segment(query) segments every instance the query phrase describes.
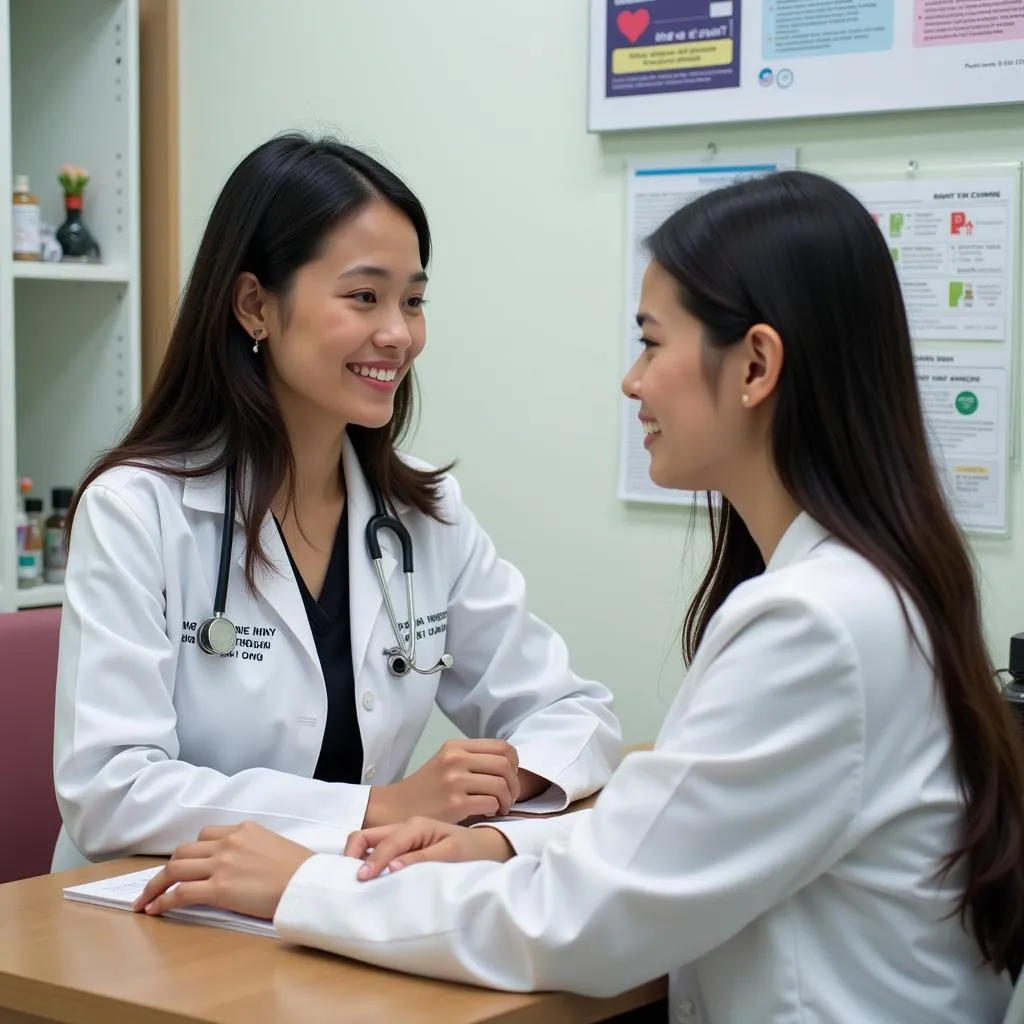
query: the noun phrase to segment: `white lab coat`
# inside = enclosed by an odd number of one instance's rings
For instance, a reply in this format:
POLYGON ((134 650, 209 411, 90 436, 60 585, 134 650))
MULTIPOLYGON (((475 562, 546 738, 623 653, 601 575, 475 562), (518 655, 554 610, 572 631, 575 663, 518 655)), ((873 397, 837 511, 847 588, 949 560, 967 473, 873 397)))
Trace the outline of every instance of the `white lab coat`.
POLYGON ((961 813, 947 722, 932 672, 908 633, 895 593, 876 570, 802 514, 788 530, 764 575, 737 588, 713 619, 652 752, 629 754, 590 812, 500 826, 521 855, 505 863, 425 864, 364 884, 355 880, 356 860, 315 855, 301 867, 286 890, 274 921, 282 938, 402 970, 511 990, 556 989, 607 997, 668 972, 673 1020, 688 1024, 996 1024, 1009 1000, 1010 982, 979 966, 979 950, 953 913, 957 876, 940 886, 934 874, 956 840, 961 813))
MULTIPOLYGON (((435 703, 469 737, 504 737, 518 749, 521 766, 553 782, 537 810, 564 805, 603 786, 620 757, 620 733, 608 689, 573 674, 563 639, 527 611, 524 579, 498 556, 491 542, 464 504, 454 478, 443 485, 443 525, 405 506, 396 510, 413 539, 416 616, 421 619, 417 663, 432 666, 446 650, 455 664, 440 675, 391 678, 382 652, 395 643, 363 534, 374 504, 353 449, 347 441, 343 457, 348 506, 351 636, 365 785, 332 784, 312 779, 321 747, 327 708, 325 682, 300 593, 272 516, 263 523, 262 542, 280 572, 259 574, 254 597, 243 584, 244 533, 237 522, 226 612, 242 632, 233 657, 206 656, 195 643, 196 625, 212 613, 224 509, 224 474, 186 480, 148 470, 121 466, 102 475, 85 492, 75 520, 67 568, 56 699, 54 763, 56 792, 65 827, 55 851, 54 870, 128 854, 168 854, 206 825, 254 820, 318 851, 341 851, 350 831, 362 826, 371 785, 401 779, 435 703)), ((399 619, 407 620, 404 576, 394 534, 380 534, 385 574, 399 619)))

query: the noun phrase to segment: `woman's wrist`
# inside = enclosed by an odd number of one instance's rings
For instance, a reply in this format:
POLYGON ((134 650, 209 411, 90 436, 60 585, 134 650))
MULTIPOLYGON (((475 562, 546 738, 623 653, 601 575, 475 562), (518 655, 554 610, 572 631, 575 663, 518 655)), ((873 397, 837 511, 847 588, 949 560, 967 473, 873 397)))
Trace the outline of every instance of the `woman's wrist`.
POLYGON ((517 774, 520 785, 520 793, 518 802, 525 802, 537 796, 550 787, 551 781, 520 767, 517 774))
POLYGON ((398 820, 394 797, 395 784, 381 785, 371 787, 362 825, 363 829, 372 828, 393 823, 398 820))
POLYGON ((492 826, 478 825, 470 830, 477 835, 479 844, 474 852, 478 852, 480 860, 490 860, 504 863, 515 856, 515 849, 505 835, 498 829, 492 826))

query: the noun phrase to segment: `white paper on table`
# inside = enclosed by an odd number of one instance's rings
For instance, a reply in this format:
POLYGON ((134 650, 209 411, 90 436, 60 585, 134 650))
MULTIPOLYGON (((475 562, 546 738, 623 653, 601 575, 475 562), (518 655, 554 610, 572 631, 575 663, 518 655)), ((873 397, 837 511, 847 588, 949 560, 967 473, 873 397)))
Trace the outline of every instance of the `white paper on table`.
MULTIPOLYGON (((93 882, 64 888, 64 897, 69 900, 91 905, 130 911, 147 884, 162 868, 158 866, 93 882)), ((162 916, 181 921, 197 923, 239 932, 276 938, 277 934, 272 922, 206 906, 196 906, 168 911, 162 916)))

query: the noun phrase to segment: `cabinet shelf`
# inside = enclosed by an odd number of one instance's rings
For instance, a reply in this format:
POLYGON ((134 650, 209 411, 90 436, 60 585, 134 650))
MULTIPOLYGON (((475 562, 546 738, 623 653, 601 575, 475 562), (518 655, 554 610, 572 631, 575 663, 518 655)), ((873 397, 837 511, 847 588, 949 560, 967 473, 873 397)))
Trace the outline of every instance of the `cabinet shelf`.
POLYGON ((35 608, 62 604, 64 597, 64 588, 62 584, 44 584, 33 588, 19 589, 16 595, 16 604, 19 609, 35 608))
POLYGON ((13 261, 12 266, 12 276, 17 280, 38 280, 45 281, 127 283, 131 281, 132 273, 130 265, 115 263, 32 262, 13 261))
POLYGON ((64 604, 63 585, 17 588, 18 551, 15 512, 22 506, 16 480, 26 476, 33 481, 32 496, 43 500, 44 515, 56 488, 76 488, 94 459, 122 436, 141 400, 140 260, 139 33, 137 0, 0 0, 0 199, 0 296, 0 613, 64 604), (14 260, 11 246, 13 175, 27 175, 39 204, 41 222, 59 225, 65 214, 64 194, 57 178, 58 168, 69 160, 89 169, 84 218, 101 247, 103 262, 14 260))

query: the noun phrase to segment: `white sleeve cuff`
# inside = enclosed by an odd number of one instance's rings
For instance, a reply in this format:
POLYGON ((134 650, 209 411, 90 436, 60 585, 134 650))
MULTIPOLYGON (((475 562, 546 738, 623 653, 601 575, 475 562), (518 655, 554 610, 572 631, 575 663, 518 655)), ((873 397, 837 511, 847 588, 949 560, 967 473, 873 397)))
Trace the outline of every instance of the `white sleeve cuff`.
POLYGON ((486 827, 495 828, 503 834, 518 856, 540 856, 546 845, 566 839, 581 820, 581 816, 589 814, 589 809, 554 818, 526 819, 477 822, 472 827, 486 827))
POLYGON ((546 789, 528 801, 515 803, 511 808, 511 812, 522 814, 544 814, 557 813, 566 809, 570 803, 568 795, 562 787, 555 783, 551 783, 546 789))

